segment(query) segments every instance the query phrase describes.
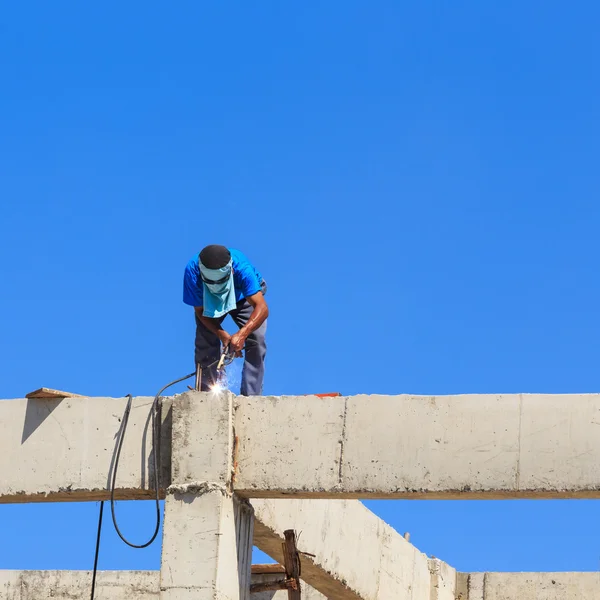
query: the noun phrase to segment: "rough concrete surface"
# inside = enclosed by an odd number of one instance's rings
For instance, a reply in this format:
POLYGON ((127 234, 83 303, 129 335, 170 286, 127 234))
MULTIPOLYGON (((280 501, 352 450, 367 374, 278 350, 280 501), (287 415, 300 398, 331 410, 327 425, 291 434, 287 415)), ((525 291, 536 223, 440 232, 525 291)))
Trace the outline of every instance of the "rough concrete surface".
MULTIPOLYGON (((358 501, 332 500, 309 500, 253 499, 252 503, 255 510, 255 545, 279 562, 283 560, 281 546, 284 529, 295 528, 298 535, 298 550, 309 554, 301 555, 303 580, 327 597, 343 600, 385 600, 389 598, 400 600, 446 600, 447 595, 437 595, 439 586, 432 589, 428 558, 358 501)), ((453 580, 448 576, 447 585, 453 584, 453 580)))
MULTIPOLYGON (((100 500, 107 498, 116 440, 127 399, 123 398, 66 398, 62 399, 19 399, 0 402, 0 473, 0 502, 15 502, 100 500)), ((146 428, 146 421, 153 398, 137 396, 133 402, 117 476, 117 497, 133 499, 152 497, 153 476, 150 427, 146 428)), ((170 471, 170 402, 166 401, 162 411, 162 487, 168 486, 170 471)))
POLYGON ((454 568, 439 559, 431 558, 429 563, 431 594, 431 599, 440 600, 454 600, 459 597, 458 588, 458 574, 454 568))
POLYGON ((233 441, 233 396, 229 393, 215 393, 189 392, 172 398, 172 482, 178 484, 213 482, 229 486, 232 475, 233 441))
POLYGON ((172 399, 172 481, 166 501, 160 588, 162 600, 249 600, 250 574, 253 532, 253 508, 230 492, 233 460, 232 394, 187 393, 172 399))
POLYGON ((240 397, 236 399, 235 430, 238 441, 236 456, 236 488, 256 488, 278 490, 312 491, 316 489, 334 490, 339 484, 339 460, 343 429, 345 399, 340 397, 240 397))
POLYGON ((252 527, 248 520, 252 515, 250 510, 240 519, 240 513, 237 509, 238 500, 223 491, 213 490, 200 495, 193 493, 168 495, 165 504, 165 516, 161 564, 160 595, 161 600, 189 600, 248 600, 252 541, 252 527))
MULTIPOLYGON (((246 497, 280 497, 285 496, 334 498, 391 497, 435 498, 600 497, 600 398, 598 394, 560 395, 518 394, 421 397, 414 396, 294 397, 252 397, 235 399, 235 491, 246 497)), ((0 484, 0 502, 105 499, 116 439, 126 402, 125 398, 67 398, 61 399, 20 399, 0 402, 0 467, 4 475, 0 484)), ((223 403, 231 402, 231 394, 206 394, 192 393, 177 397, 182 409, 172 443, 185 449, 193 441, 201 440, 187 455, 181 453, 173 470, 180 482, 210 481, 209 475, 232 457, 220 450, 206 454, 214 435, 230 424, 229 420, 208 418, 213 410, 222 415, 223 403)), ((143 498, 151 496, 149 476, 151 463, 149 430, 142 443, 151 398, 135 397, 117 479, 118 497, 143 498)), ((162 487, 168 486, 170 467, 170 411, 163 410, 162 487)))
MULTIPOLYGON (((92 573, 88 571, 20 571, 0 570, 0 599, 5 600, 41 600, 49 598, 53 600, 70 600, 89 597, 91 589, 92 573)), ((95 595, 95 600, 159 600, 159 571, 99 571, 97 577, 95 595)))
MULTIPOLYGON (((254 543, 279 561, 284 529, 296 528, 303 556, 302 577, 325 597, 347 600, 567 600, 600 598, 600 576, 596 573, 458 573, 443 562, 426 557, 352 497, 443 498, 600 497, 600 395, 478 395, 433 397, 395 396, 234 398, 229 394, 191 393, 165 400, 161 418, 161 486, 167 493, 160 583, 155 573, 101 572, 97 599, 126 600, 155 597, 166 600, 246 600, 252 526, 239 509, 237 494, 252 500, 257 512, 254 543)), ((0 502, 105 499, 126 399, 94 398, 9 400, 0 403, 0 502)), ((117 476, 117 497, 134 499, 151 497, 151 436, 147 419, 153 398, 135 398, 117 476)), ((86 597, 92 575, 85 572, 26 572, 0 571, 0 599, 16 600, 86 597)))
POLYGON ((236 400, 235 429, 238 440, 236 458, 235 490, 245 497, 368 498, 471 498, 600 497, 600 394, 551 395, 513 394, 507 395, 418 396, 361 396, 329 398, 303 397, 251 397, 236 400))
MULTIPOLYGON (((455 595, 430 596, 435 600, 597 600, 600 596, 600 572, 563 572, 559 573, 486 573, 458 574, 463 583, 455 595)), ((55 600, 70 600, 89 597, 92 575, 91 571, 20 571, 0 570, 0 599, 5 600, 40 600, 48 598, 55 600)), ((96 589, 96 600, 159 600, 159 571, 99 571, 96 589)), ((251 595, 252 600, 284 600, 288 597, 285 591, 270 591, 251 595)), ((328 598, 302 581, 303 600, 324 600, 328 598)), ((278 579, 278 575, 251 575, 253 584, 278 579)), ((386 598, 403 598, 393 593, 386 598)), ((338 600, 339 596, 331 596, 329 600, 338 600)), ((192 593, 188 598, 201 598, 192 593)), ((448 568, 441 562, 441 569, 448 568)), ((412 596, 416 600, 420 596, 412 596)))
MULTIPOLYGON (((255 593, 251 595, 252 600, 288 600, 288 592, 285 590, 274 590, 255 593)), ((329 600, 309 585, 301 581, 301 588, 302 600, 329 600)), ((252 574, 252 584, 270 583, 281 580, 284 575, 278 574, 252 574)))
POLYGON ((457 595, 456 600, 598 600, 600 596, 600 572, 516 573, 491 573, 482 573, 461 574, 459 578, 463 580, 463 584, 459 586, 461 593, 457 595))
MULTIPOLYGON (((89 598, 91 587, 92 571, 22 571, 0 570, 0 599, 5 600, 69 600, 89 598)), ((159 600, 159 571, 98 571, 94 600, 159 600)), ((270 591, 251 595, 252 600, 287 600, 287 592, 283 591, 274 592, 270 591)), ((303 600, 326 600, 325 597, 303 582, 302 587, 303 600)), ((252 584, 261 583, 281 577, 274 575, 252 575, 252 584)))

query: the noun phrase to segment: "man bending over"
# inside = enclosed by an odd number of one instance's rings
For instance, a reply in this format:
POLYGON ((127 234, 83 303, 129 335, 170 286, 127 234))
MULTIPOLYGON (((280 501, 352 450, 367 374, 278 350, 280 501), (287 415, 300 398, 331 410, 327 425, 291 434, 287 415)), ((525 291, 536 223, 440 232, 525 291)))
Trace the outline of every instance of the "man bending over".
POLYGON ((267 287, 265 281, 257 270, 241 252, 221 245, 209 245, 190 260, 185 269, 183 303, 194 307, 196 324, 195 353, 195 362, 203 368, 201 389, 206 392, 216 383, 217 375, 216 369, 220 356, 220 345, 239 356, 244 348, 245 353, 240 395, 262 395, 266 349, 265 337, 269 310, 264 297, 267 287), (229 314, 240 330, 232 336, 222 328, 223 319, 229 314))

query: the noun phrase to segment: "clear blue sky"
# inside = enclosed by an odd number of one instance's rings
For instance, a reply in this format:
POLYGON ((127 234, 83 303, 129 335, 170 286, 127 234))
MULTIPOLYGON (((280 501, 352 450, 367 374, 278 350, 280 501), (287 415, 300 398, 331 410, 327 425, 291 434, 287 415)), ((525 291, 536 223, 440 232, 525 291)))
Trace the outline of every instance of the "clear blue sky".
MULTIPOLYGON (((313 392, 446 394, 476 392, 590 392, 599 390, 600 288, 598 281, 600 106, 598 3, 549 1, 461 2, 190 2, 55 2, 6 3, 0 21, 0 275, 0 398, 17 398, 42 385, 93 395, 154 394, 164 383, 193 370, 193 315, 181 300, 185 262, 206 243, 224 243, 246 252, 268 279, 271 310, 266 394, 292 394, 313 392)), ((401 531, 409 530, 415 545, 463 570, 596 570, 600 564, 600 504, 596 502, 411 502, 369 502, 368 506, 401 531)), ((0 568, 88 568, 92 565, 97 505, 0 506, 0 568)), ((158 568, 160 548, 132 552, 120 544, 106 523, 101 568, 158 568)), ((142 502, 120 506, 126 530, 141 537, 151 529, 152 507, 142 502)))

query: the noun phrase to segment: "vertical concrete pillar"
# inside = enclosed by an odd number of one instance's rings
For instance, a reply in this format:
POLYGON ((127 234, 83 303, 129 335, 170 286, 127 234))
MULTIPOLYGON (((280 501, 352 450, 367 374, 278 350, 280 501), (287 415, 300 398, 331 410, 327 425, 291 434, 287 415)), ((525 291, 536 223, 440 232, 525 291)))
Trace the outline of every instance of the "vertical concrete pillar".
POLYGON ((172 482, 166 498, 161 567, 161 600, 249 600, 254 511, 247 502, 234 496, 231 489, 233 442, 232 395, 228 393, 219 394, 192 392, 173 399, 172 482))
POLYGON ((457 592, 457 575, 456 570, 446 563, 438 559, 433 558, 428 560, 430 575, 430 600, 455 600, 455 598, 460 597, 457 592))

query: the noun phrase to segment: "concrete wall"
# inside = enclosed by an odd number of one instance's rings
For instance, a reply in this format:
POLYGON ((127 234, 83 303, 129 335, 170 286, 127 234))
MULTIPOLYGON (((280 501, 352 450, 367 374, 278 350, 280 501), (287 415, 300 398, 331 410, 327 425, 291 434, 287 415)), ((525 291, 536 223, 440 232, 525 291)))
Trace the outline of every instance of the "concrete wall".
MULTIPOLYGON (((53 600, 63 600, 86 599, 90 597, 92 575, 91 571, 22 571, 0 570, 0 599, 5 600, 41 600, 49 598, 53 600)), ((94 600, 158 600, 160 571, 98 571, 94 600)), ((287 591, 271 591, 251 595, 252 600, 287 600, 287 591)), ((326 600, 326 598, 309 586, 302 583, 302 600, 326 600)), ((252 575, 252 584, 277 579, 282 575, 252 575)))
MULTIPOLYGON (((0 570, 0 599, 5 600, 40 600, 48 598, 55 600, 70 600, 90 597, 92 573, 88 571, 20 571, 0 570)), ((95 600, 159 600, 159 571, 100 571, 97 577, 95 595, 95 600)))
MULTIPOLYGON (((106 499, 117 435, 126 403, 126 398, 67 398, 63 399, 19 399, 0 402, 0 502, 19 502, 85 500, 106 499)), ((117 497, 133 499, 153 497, 148 486, 153 484, 150 428, 146 428, 146 421, 153 398, 137 397, 134 401, 122 450, 117 481, 117 497)), ((162 487, 168 486, 170 479, 170 402, 168 398, 162 411, 162 487)))
POLYGON ((571 498, 600 497, 600 394, 561 395, 515 394, 422 397, 416 396, 360 396, 331 398, 303 397, 255 397, 238 399, 235 422, 238 439, 235 491, 247 497, 390 498, 525 498, 546 497, 571 498))
MULTIPOLYGON (((597 600, 600 596, 600 572, 564 572, 560 573, 484 573, 458 574, 459 585, 455 595, 430 596, 440 600, 597 600)), ((89 597, 92 575, 90 571, 20 571, 0 570, 0 599, 5 600, 39 600, 47 598, 54 600, 70 600, 89 597)), ((96 600, 159 600, 159 571, 99 571, 96 589, 96 600)), ((287 600, 287 591, 271 591, 251 595, 253 600, 287 600)), ((328 598, 302 581, 303 600, 324 600, 328 598)), ((252 584, 277 579, 281 575, 260 575, 252 574, 252 584)), ((385 598, 403 598, 393 592, 385 598)))
POLYGON ((456 600, 597 600, 600 596, 600 572, 569 572, 549 573, 476 573, 459 575, 459 585, 456 600))

